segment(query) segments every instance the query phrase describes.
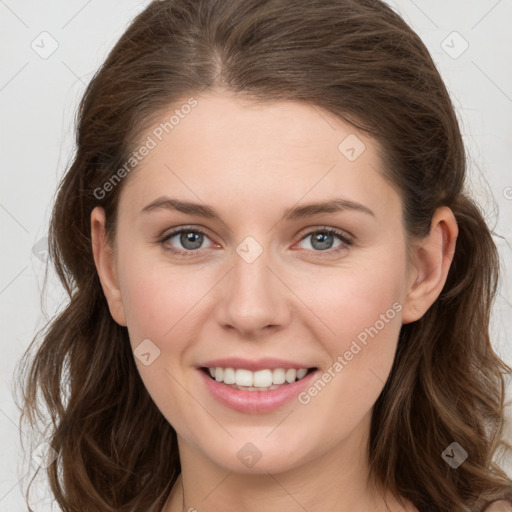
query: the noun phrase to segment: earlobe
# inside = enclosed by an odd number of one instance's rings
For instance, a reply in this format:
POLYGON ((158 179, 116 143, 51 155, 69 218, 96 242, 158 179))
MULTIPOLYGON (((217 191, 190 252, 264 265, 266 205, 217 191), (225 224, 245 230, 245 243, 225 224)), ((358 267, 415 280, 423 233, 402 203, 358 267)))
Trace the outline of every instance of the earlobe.
POLYGON ((92 249, 96 267, 103 291, 108 303, 110 312, 114 320, 119 324, 123 326, 127 325, 126 318, 117 276, 114 253, 106 238, 105 225, 105 213, 102 207, 95 207, 91 213, 91 231, 92 249))
POLYGON ((414 281, 410 284, 404 306, 402 320, 403 324, 414 322, 423 316, 439 296, 445 284, 449 269, 454 257, 458 228, 454 214, 449 207, 439 207, 433 215, 430 232, 414 249, 414 281))

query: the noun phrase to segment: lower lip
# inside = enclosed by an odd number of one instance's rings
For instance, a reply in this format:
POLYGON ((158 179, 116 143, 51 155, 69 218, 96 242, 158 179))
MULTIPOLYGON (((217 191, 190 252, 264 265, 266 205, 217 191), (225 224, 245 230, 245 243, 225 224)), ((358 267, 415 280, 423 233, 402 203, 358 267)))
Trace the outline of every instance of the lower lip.
POLYGON ((313 371, 300 380, 290 384, 286 384, 276 389, 265 391, 249 391, 239 390, 212 379, 201 368, 199 371, 209 392, 222 404, 237 411, 245 413, 260 413, 273 411, 277 409, 298 396, 300 392, 306 388, 314 377, 318 370, 313 371))

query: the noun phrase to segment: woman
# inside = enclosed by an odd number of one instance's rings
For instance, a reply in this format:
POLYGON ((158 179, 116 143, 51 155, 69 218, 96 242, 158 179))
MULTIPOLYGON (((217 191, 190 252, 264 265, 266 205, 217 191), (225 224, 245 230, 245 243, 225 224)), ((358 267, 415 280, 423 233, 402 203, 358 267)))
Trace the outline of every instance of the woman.
POLYGON ((24 414, 28 419, 42 406, 35 398, 40 391, 55 422, 48 442, 60 456, 47 468, 51 489, 62 510, 141 511, 309 510, 350 511, 455 511, 512 510, 512 482, 491 458, 508 447, 502 442, 505 365, 492 350, 489 338, 489 316, 499 268, 496 248, 481 213, 465 191, 465 150, 447 90, 423 43, 396 13, 379 0, 266 1, 165 0, 151 3, 133 22, 89 85, 80 107, 76 156, 59 189, 50 229, 51 254, 57 271, 71 298, 68 307, 52 322, 35 354, 27 351, 24 414))

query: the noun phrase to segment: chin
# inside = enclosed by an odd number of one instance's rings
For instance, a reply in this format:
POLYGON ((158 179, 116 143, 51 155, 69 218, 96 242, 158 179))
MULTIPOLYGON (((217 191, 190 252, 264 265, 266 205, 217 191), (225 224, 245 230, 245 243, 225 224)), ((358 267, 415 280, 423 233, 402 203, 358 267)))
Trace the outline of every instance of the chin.
POLYGON ((270 430, 265 428, 265 433, 254 437, 252 441, 249 434, 245 435, 243 440, 239 438, 230 439, 228 443, 222 444, 215 444, 213 451, 211 446, 205 448, 205 454, 215 464, 235 473, 248 474, 273 474, 285 472, 294 469, 302 464, 308 459, 303 436, 301 442, 290 443, 290 438, 285 436, 277 437, 271 441, 265 438, 270 430), (288 443, 284 444, 288 438, 288 443))

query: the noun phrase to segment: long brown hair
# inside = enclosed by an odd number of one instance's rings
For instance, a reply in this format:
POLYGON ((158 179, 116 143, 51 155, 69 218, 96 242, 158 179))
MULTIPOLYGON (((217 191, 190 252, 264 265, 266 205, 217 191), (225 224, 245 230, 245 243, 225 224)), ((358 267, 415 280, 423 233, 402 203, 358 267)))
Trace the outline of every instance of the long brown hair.
POLYGON ((420 511, 457 512, 482 510, 489 501, 512 497, 512 482, 493 460, 509 446, 503 441, 504 375, 511 371, 493 351, 489 337, 490 312, 497 288, 499 259, 490 228, 465 190, 466 156, 458 124, 448 92, 423 42, 396 13, 379 0, 165 0, 152 2, 132 23, 88 86, 79 108, 75 159, 60 184, 49 228, 50 259, 69 296, 69 303, 34 339, 18 368, 23 382, 22 420, 34 425, 47 409, 49 432, 46 439, 59 456, 46 470, 51 490, 63 511, 160 511, 180 471, 176 433, 152 401, 139 375, 130 346, 127 329, 111 318, 95 267, 91 248, 90 213, 96 205, 105 209, 109 239, 114 240, 118 199, 128 176, 106 193, 97 193, 114 172, 126 163, 144 127, 155 114, 183 99, 216 86, 261 101, 296 100, 323 108, 373 136, 379 144, 386 177, 401 194, 405 227, 410 240, 426 236, 436 207, 450 206, 457 220, 459 232, 454 259, 441 294, 421 320, 402 326, 394 366, 374 409, 368 451, 372 479, 377 485, 413 502, 420 511), (470 454, 456 470, 450 467, 440 454, 455 441, 470 454))

